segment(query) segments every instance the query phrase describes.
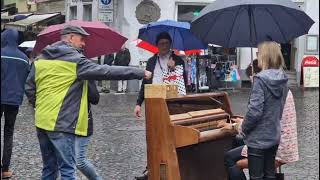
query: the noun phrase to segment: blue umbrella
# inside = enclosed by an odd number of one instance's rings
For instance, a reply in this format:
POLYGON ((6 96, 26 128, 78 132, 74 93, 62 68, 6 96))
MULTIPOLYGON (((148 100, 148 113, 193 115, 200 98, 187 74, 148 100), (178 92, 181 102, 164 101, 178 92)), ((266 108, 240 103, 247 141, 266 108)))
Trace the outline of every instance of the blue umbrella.
POLYGON ((219 45, 227 48, 236 47, 256 47, 258 43, 265 41, 275 41, 279 43, 286 43, 295 38, 302 35, 307 34, 314 21, 293 2, 290 0, 217 0, 204 8, 196 18, 192 21, 191 30, 192 32, 205 42, 219 45))
POLYGON ((156 46, 156 38, 159 33, 164 32, 168 32, 172 39, 172 46, 171 48, 179 50, 184 50, 203 49, 207 49, 207 44, 205 44, 190 32, 190 24, 186 22, 179 22, 171 20, 165 20, 163 21, 153 22, 146 25, 140 29, 139 28, 139 33, 138 38, 156 46))

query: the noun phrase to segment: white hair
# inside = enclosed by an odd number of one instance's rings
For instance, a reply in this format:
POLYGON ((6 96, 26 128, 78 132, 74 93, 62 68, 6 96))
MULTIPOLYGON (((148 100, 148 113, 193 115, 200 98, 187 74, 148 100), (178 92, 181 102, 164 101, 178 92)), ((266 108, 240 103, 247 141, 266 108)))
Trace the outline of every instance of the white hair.
POLYGON ((61 40, 64 41, 68 40, 70 36, 70 34, 63 34, 65 35, 61 35, 61 40))

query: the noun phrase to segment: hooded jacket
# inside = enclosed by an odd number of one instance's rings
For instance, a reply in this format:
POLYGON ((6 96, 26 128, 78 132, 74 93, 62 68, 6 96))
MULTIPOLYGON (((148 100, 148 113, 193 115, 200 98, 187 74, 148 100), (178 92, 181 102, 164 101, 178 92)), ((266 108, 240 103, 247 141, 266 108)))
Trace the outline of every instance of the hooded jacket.
POLYGON ((281 129, 280 122, 288 90, 287 83, 288 79, 283 70, 272 69, 268 69, 260 72, 254 77, 253 88, 252 88, 248 105, 248 110, 245 116, 245 118, 242 124, 242 131, 244 134, 244 139, 245 143, 248 147, 260 149, 267 149, 275 145, 279 145, 280 139, 281 129))
POLYGON ((29 68, 28 59, 26 55, 18 49, 18 40, 19 38, 18 31, 14 29, 6 29, 1 35, 1 104, 4 104, 18 106, 22 104, 24 92, 24 86, 29 72, 29 68))
POLYGON ((60 41, 46 47, 34 63, 26 83, 26 94, 29 100, 36 108, 35 115, 35 119, 36 127, 42 129, 49 131, 54 131, 70 133, 83 136, 88 136, 88 80, 106 80, 111 79, 115 80, 128 79, 142 79, 144 76, 144 70, 130 67, 114 67, 106 65, 98 65, 85 58, 81 51, 62 41, 60 41))

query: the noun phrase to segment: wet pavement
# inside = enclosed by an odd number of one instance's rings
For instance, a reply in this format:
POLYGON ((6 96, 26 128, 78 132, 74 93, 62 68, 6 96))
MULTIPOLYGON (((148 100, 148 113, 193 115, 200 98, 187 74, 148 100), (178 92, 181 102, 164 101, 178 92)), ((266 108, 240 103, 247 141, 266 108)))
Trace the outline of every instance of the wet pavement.
MULTIPOLYGON (((102 94, 99 105, 93 106, 94 124, 94 134, 91 138, 91 142, 88 148, 88 157, 95 166, 102 177, 107 180, 132 180, 135 176, 140 175, 146 165, 146 153, 145 134, 144 119, 137 120, 133 115, 133 111, 137 94, 102 94)), ((300 89, 293 89, 296 104, 300 161, 295 163, 283 166, 282 170, 285 174, 285 180, 319 180, 319 89, 308 90, 303 93, 300 89)), ((17 118, 14 137, 14 148, 12 158, 12 168, 16 174, 13 179, 20 180, 31 180, 40 179, 42 163, 38 142, 34 125, 34 121, 32 113, 32 108, 24 101, 17 118)), ((233 113, 243 115, 246 110, 249 90, 244 89, 234 92, 230 92, 230 97, 233 113)), ((78 179, 86 179, 79 172, 78 179)), ((3 118, 0 125, 3 126, 3 118)))

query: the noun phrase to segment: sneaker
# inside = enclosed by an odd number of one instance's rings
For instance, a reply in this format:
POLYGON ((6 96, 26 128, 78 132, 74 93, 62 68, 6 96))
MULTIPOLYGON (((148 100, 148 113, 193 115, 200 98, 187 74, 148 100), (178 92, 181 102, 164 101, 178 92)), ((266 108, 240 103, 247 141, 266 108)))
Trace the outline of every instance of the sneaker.
POLYGON ((101 91, 105 93, 110 93, 110 90, 105 88, 101 89, 101 91))

